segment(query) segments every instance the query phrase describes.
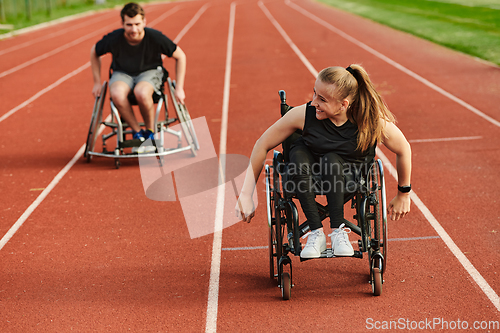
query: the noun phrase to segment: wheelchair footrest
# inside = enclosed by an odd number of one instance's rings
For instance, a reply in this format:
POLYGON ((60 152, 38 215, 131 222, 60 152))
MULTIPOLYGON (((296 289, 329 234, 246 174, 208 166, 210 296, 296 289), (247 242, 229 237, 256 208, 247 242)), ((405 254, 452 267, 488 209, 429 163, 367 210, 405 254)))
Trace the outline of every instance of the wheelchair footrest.
POLYGON ((125 140, 119 144, 120 148, 125 148, 140 147, 143 142, 139 139, 134 139, 130 140, 125 140))
POLYGON ((330 248, 328 248, 328 249, 322 252, 320 257, 318 258, 302 258, 301 256, 300 260, 301 262, 313 259, 333 258, 349 258, 353 257, 354 258, 363 258, 363 256, 362 252, 358 251, 354 251, 354 255, 350 256, 336 256, 333 254, 333 250, 330 248))

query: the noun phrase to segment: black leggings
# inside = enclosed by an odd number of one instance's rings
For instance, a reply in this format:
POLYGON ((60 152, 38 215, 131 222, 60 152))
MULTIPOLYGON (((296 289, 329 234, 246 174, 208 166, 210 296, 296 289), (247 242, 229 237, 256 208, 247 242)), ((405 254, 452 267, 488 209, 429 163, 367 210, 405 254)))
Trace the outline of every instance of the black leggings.
POLYGON ((321 179, 321 187, 327 198, 331 228, 338 228, 344 221, 344 204, 345 182, 343 171, 345 163, 341 157, 333 152, 325 154, 319 158, 315 157, 304 144, 293 145, 290 151, 290 162, 288 166, 288 178, 293 184, 287 184, 288 189, 292 186, 300 202, 303 211, 308 221, 311 230, 315 230, 323 227, 322 223, 315 200, 314 187, 315 182, 321 179))

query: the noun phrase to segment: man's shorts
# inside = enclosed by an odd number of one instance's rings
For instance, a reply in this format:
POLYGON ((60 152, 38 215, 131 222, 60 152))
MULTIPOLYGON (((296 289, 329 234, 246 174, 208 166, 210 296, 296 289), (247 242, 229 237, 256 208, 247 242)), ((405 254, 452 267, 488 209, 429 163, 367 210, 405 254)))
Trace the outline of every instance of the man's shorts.
POLYGON ((163 77, 163 71, 156 69, 148 70, 143 72, 136 76, 131 76, 123 72, 118 71, 114 71, 109 81, 109 86, 111 86, 114 82, 119 81, 125 82, 129 87, 133 90, 136 84, 140 82, 145 81, 151 84, 154 88, 156 93, 160 93, 161 85, 163 77))

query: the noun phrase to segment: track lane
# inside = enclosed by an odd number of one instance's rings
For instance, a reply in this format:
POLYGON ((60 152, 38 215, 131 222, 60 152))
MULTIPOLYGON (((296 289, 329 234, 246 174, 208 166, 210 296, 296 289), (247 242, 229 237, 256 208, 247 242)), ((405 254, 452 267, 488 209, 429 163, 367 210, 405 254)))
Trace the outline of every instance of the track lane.
MULTIPOLYGON (((454 264, 452 269, 446 265, 438 267, 428 265, 426 257, 435 257, 435 253, 442 253, 443 258, 439 262, 456 262, 455 258, 439 240, 432 239, 422 243, 427 246, 423 249, 419 242, 391 243, 390 269, 386 280, 395 282, 383 286, 391 288, 390 295, 384 294, 385 300, 374 299, 374 304, 366 306, 364 299, 360 302, 352 304, 352 294, 358 295, 365 294, 372 300, 361 281, 367 279, 366 275, 360 274, 358 279, 343 280, 343 273, 336 274, 332 292, 332 280, 318 281, 322 274, 317 268, 315 279, 310 271, 314 264, 307 262, 294 266, 294 274, 305 286, 291 289, 295 299, 299 288, 301 293, 298 308, 296 305, 273 303, 273 312, 276 316, 268 316, 267 307, 260 306, 268 294, 269 281, 266 281, 268 255, 267 250, 237 251, 224 252, 223 271, 224 283, 220 297, 221 311, 225 316, 219 318, 219 330, 230 331, 237 325, 245 325, 251 330, 260 331, 264 326, 266 331, 284 329, 291 323, 298 329, 319 328, 327 329, 333 325, 340 330, 362 330, 368 317, 381 319, 377 306, 398 303, 398 315, 415 320, 415 299, 420 299, 419 308, 425 308, 427 317, 434 316, 443 316, 443 294, 449 295, 446 302, 446 316, 461 318, 468 315, 470 319, 492 320, 499 315, 484 294, 465 278, 454 279, 451 286, 448 280, 449 270, 453 269, 459 276, 463 276, 462 269, 454 264), (324 313, 313 308, 319 300, 322 308, 360 308, 367 309, 360 315, 349 312, 350 324, 344 321, 331 323, 328 311, 324 313), (308 313, 303 309, 314 310, 314 323, 301 322, 297 323, 296 313, 308 313), (470 302, 482 305, 480 311, 464 314, 463 309, 470 302), (417 288, 413 291, 408 285, 429 285, 433 288, 425 290, 417 288), (456 296, 464 294, 464 289, 471 292, 466 300, 459 300, 456 296), (347 303, 338 304, 339 300, 336 296, 347 296, 349 299, 347 303), (326 298, 314 293, 334 293, 326 298), (237 317, 245 319, 233 324, 237 317), (306 296, 315 300, 307 302, 306 296), (417 258, 411 253, 419 253, 417 258), (390 271, 396 266, 398 271, 390 271), (409 298, 413 302, 404 302, 409 298), (302 270, 301 265, 308 266, 302 270), (312 286, 313 295, 309 292, 312 286), (245 273, 239 273, 243 269, 245 273), (245 293, 248 287, 249 293, 245 293)), ((390 224, 391 236, 417 237, 425 235, 436 235, 423 216, 414 207, 411 220, 390 224)), ((226 230, 224 243, 228 248, 241 246, 258 247, 265 244, 266 235, 256 236, 251 232, 249 236, 241 240, 241 235, 249 233, 247 226, 239 225, 234 227, 234 233, 226 230)), ((351 259, 348 264, 339 262, 339 271, 346 270, 356 276, 355 272, 361 267, 363 272, 367 265, 351 259)), ((276 5, 273 14, 281 15, 291 28, 298 21, 282 7, 276 5)), ((260 212, 254 220, 265 221, 265 208, 259 207, 260 212)), ((396 182, 392 178, 386 182, 390 189, 395 188, 396 182)), ((309 35, 325 37, 323 34, 304 29, 309 35)), ((332 269, 330 265, 317 263, 322 269, 332 269)), ((305 35, 304 40, 313 39, 312 44, 322 42, 305 35)), ((271 287, 274 291, 275 299, 279 298, 279 290, 271 287)), ((389 190, 388 197, 392 198, 394 191, 389 190)), ((278 111, 278 103, 276 97, 276 115, 278 111)), ((289 28, 295 33, 300 33, 295 29, 289 28)), ((290 64, 288 68, 297 68, 290 64)), ((265 202, 262 195, 260 202, 265 202)), ((305 47, 300 50, 311 50, 305 47)), ((261 227, 266 229, 262 221, 261 227)), ((301 22, 303 29, 305 22, 301 22)), ((253 27, 247 31, 254 31, 253 27)))
MULTIPOLYGON (((112 170, 112 161, 105 159, 94 159, 91 165, 82 162, 76 165, 38 210, 30 218, 19 234, 5 246, 3 253, 10 253, 13 261, 8 272, 7 285, 9 302, 17 300, 17 305, 4 312, 16 323, 21 323, 20 314, 12 311, 16 307, 25 307, 24 316, 30 318, 29 322, 54 331, 71 328, 97 329, 106 325, 117 328, 137 330, 144 326, 171 329, 188 324, 196 331, 204 325, 203 319, 206 302, 206 290, 207 274, 203 264, 187 265, 185 259, 187 249, 183 245, 189 240, 189 252, 199 254, 200 263, 210 263, 206 257, 210 252, 208 238, 190 241, 178 203, 158 203, 146 199, 137 171, 137 162, 126 162, 120 171, 112 170), (38 278, 46 282, 38 296, 35 290, 28 288, 26 296, 20 301, 15 291, 21 285, 35 285, 38 278), (47 309, 48 316, 41 319, 31 307, 41 304, 52 296, 58 301, 47 309), (35 250, 33 260, 23 250, 27 240, 32 247, 43 249, 43 254, 35 250), (145 211, 165 211, 165 215, 156 213, 151 217, 136 209, 137 205, 143 207, 145 211), (77 312, 73 302, 89 302, 89 307, 77 312), (15 278, 26 273, 30 277, 21 281, 15 278), (67 308, 66 315, 51 317, 67 308), (68 250, 64 253, 53 249, 59 246, 68 250), (19 257, 24 262, 29 262, 29 267, 19 264, 19 257), (178 225, 168 225, 168 221, 177 221, 178 225), (48 270, 36 269, 41 266, 52 268, 48 270), (60 203, 60 198, 74 198, 60 203), (95 313, 103 314, 97 319, 93 318, 95 313), (103 202, 103 197, 116 199, 103 202), (57 220, 58 229, 52 224, 57 220), (49 319, 55 319, 55 325, 49 319), (88 180, 83 182, 73 179, 88 180)), ((185 36, 186 44, 180 43, 189 54, 200 50, 199 39, 189 33, 185 36)), ((201 31, 219 30, 205 14, 193 28, 201 27, 201 31)), ((211 48, 204 45, 203 49, 210 53, 217 54, 217 43, 212 43, 211 48)), ((218 88, 213 84, 201 97, 206 98, 218 88)), ((194 73, 206 70, 206 65, 199 69, 193 61, 190 67, 194 73)), ((196 80, 187 78, 186 91, 190 91, 189 82, 196 80)), ((80 81, 88 82, 88 78, 79 76, 80 81)), ((218 122, 212 122, 212 126, 218 127, 218 122)), ((171 24, 183 27, 172 20, 171 24)))
MULTIPOLYGON (((211 246, 211 235, 191 242, 182 222, 175 229, 158 232, 158 226, 172 220, 183 221, 179 208, 175 203, 153 203, 144 198, 134 162, 128 162, 120 171, 111 170, 108 159, 94 159, 91 165, 78 164, 45 204, 46 208, 36 212, 29 221, 29 230, 24 228, 0 254, 9 278, 0 288, 7 296, 10 309, 24 309, 18 313, 8 312, 12 327, 27 331, 43 328, 50 331, 65 329, 100 329, 108 325, 114 328, 138 330, 146 327, 197 330, 203 330, 211 246), (137 205, 155 213, 145 219, 137 205), (117 198, 113 203, 101 200, 110 196, 117 198), (47 310, 40 314, 31 310, 42 307, 47 310), (186 257, 186 250, 201 255, 186 257), (168 217, 158 216, 157 211, 165 211, 168 217), (168 256, 163 256, 163 248, 169 248, 168 256), (176 282, 165 287, 164 280, 176 282), (133 193, 125 198, 121 193, 133 193), (85 178, 85 185, 77 182, 85 178), (188 312, 197 314, 186 317, 188 312)), ((455 260, 438 239, 415 243, 391 242, 389 285, 384 283, 386 301, 368 296, 366 260, 324 261, 302 263, 294 266, 297 284, 292 293, 292 302, 279 302, 279 291, 268 278, 267 250, 223 251, 220 303, 218 325, 219 331, 234 331, 244 328, 254 331, 285 329, 297 321, 297 313, 314 313, 316 321, 299 320, 298 327, 329 330, 333 327, 351 331, 362 331, 368 314, 379 320, 389 320, 387 309, 395 316, 413 319, 443 315, 443 303, 447 303, 446 319, 454 320, 471 304, 487 304, 486 300, 463 275, 459 282, 450 284, 448 263, 455 260), (441 251, 443 255, 436 266, 425 261, 441 251), (346 315, 332 319, 331 307, 341 308, 346 315), (415 317, 415 301, 420 309, 425 308, 420 317, 415 317), (318 303, 324 310, 318 316, 318 303), (353 309, 366 308, 362 314, 353 309), (456 295, 468 295, 458 301, 456 295), (323 275, 320 281, 313 276, 323 275)), ((238 3, 236 32, 245 48, 235 48, 234 71, 232 85, 228 152, 249 152, 255 140, 278 116, 277 89, 287 89, 290 103, 295 105, 307 101, 314 80, 254 4, 238 3), (249 50, 272 56, 271 61, 256 57, 249 50), (252 34, 245 34, 242 27, 251 27, 252 34), (294 72, 282 70, 290 66, 294 72)), ((188 91, 196 91, 196 99, 189 99, 191 116, 207 115, 216 148, 220 131, 219 123, 222 94, 224 37, 217 46, 209 36, 222 36, 227 29, 226 21, 209 22, 208 18, 227 18, 229 9, 228 4, 220 3, 211 6, 182 42, 181 46, 189 54, 188 91)), ((252 225, 238 224, 224 231, 223 247, 235 247, 247 244, 261 246, 268 243, 264 209, 261 205, 252 225)), ((390 225, 391 236, 435 235, 427 222, 414 208, 412 220, 390 225)), ((473 318, 491 320, 497 313, 490 309, 482 308, 482 315, 473 318)), ((78 78, 75 90, 84 90, 90 78, 78 78)), ((407 115, 400 119, 400 124, 414 130, 407 115)), ((429 148, 420 143, 418 157, 428 154, 429 148)), ((465 143, 445 143, 450 150, 465 143)), ((418 167, 426 171, 432 166, 422 162, 418 167)), ((399 74, 385 74, 393 80, 399 79, 399 74)), ((86 131, 89 123, 85 118, 81 127, 86 131)), ((428 177, 420 176, 418 183, 428 182, 428 177)), ((392 179, 387 185, 390 190, 396 186, 392 179)), ((60 104, 69 105, 73 101, 67 100, 60 104)), ((55 158, 61 155, 56 152, 49 156, 55 158)), ((433 212, 443 209, 437 204, 433 212)))

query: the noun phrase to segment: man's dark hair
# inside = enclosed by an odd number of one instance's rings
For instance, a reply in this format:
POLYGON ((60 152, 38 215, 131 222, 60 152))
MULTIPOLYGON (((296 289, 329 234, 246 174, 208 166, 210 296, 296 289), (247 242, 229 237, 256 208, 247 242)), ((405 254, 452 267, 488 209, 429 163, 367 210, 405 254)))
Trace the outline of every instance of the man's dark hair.
POLYGON ((121 12, 122 23, 124 20, 125 15, 131 18, 132 18, 139 14, 141 15, 144 20, 145 14, 145 13, 143 9, 139 4, 135 3, 127 3, 123 8, 121 12))

